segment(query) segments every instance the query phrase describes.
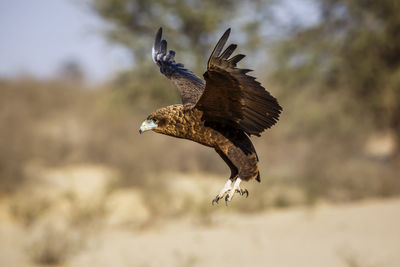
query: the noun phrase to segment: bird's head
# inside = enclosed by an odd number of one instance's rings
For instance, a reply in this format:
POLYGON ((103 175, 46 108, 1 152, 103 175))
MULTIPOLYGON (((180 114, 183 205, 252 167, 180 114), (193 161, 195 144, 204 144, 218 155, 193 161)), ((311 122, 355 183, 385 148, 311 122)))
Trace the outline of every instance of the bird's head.
POLYGON ((168 107, 162 108, 150 114, 145 121, 144 120, 139 129, 140 134, 146 131, 152 130, 158 133, 170 135, 174 135, 175 130, 176 132, 177 118, 178 113, 177 110, 173 105, 168 107))
POLYGON ((156 132, 160 132, 167 122, 168 121, 167 118, 163 117, 158 114, 152 113, 147 118, 141 125, 139 129, 139 132, 140 134, 147 131, 152 130, 156 132))

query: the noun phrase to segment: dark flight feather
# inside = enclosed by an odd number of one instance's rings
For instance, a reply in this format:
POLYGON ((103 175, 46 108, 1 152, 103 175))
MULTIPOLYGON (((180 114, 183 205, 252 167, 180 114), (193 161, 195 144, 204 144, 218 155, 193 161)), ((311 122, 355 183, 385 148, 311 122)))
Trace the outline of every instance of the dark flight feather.
POLYGON ((218 42, 215 47, 211 55, 207 64, 208 68, 210 68, 211 61, 213 58, 217 58, 220 54, 222 50, 225 45, 230 33, 231 29, 229 28, 228 28, 218 42))
POLYGON ((179 91, 183 105, 194 106, 204 89, 205 85, 203 80, 192 72, 186 69, 182 63, 176 63, 174 58, 175 56, 175 51, 170 50, 167 54, 167 41, 162 39, 162 28, 160 28, 157 33, 153 46, 152 51, 152 56, 153 60, 160 68, 160 72, 172 81, 177 87, 179 91))
POLYGON ((230 29, 228 29, 217 44, 208 61, 208 68, 204 76, 206 82, 206 86, 204 91, 196 105, 197 108, 203 111, 205 120, 208 120, 228 124, 235 128, 238 128, 250 135, 255 135, 259 136, 262 131, 269 128, 277 122, 282 109, 275 98, 268 93, 254 77, 245 74, 252 70, 236 68, 236 64, 245 56, 240 54, 228 59, 237 45, 231 45, 220 55, 221 52, 229 36, 230 29))

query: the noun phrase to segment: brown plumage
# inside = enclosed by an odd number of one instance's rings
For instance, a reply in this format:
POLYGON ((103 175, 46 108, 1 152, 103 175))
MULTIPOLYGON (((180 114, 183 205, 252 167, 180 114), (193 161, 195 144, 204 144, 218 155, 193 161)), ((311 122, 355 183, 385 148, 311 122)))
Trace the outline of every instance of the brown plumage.
POLYGON ((248 181, 253 178, 260 182, 260 176, 258 168, 258 157, 249 136, 254 135, 259 136, 264 130, 269 128, 277 122, 282 109, 275 98, 268 93, 254 77, 247 75, 250 70, 237 68, 236 64, 245 56, 240 54, 230 57, 236 48, 236 44, 231 44, 223 51, 226 42, 230 33, 230 28, 225 32, 215 47, 208 61, 207 70, 204 74, 205 82, 190 71, 184 68, 183 64, 174 62, 175 51, 167 51, 167 42, 161 38, 162 34, 161 27, 156 36, 152 54, 154 62, 160 67, 160 71, 176 85, 181 95, 182 105, 174 105, 162 108, 149 115, 140 128, 139 132, 150 130, 175 137, 192 140, 206 146, 214 148, 231 170, 231 175, 224 187, 212 202, 217 202, 227 193, 225 200, 227 202, 231 200, 235 192, 248 195, 247 190, 240 189, 239 185, 242 180, 248 181))

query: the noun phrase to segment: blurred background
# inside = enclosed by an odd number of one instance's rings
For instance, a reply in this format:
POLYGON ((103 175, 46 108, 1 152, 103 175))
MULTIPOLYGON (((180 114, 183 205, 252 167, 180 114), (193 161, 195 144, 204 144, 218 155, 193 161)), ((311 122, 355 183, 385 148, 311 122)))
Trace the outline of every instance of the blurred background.
POLYGON ((0 266, 7 266, 295 266, 400 266, 400 158, 399 154, 400 114, 400 2, 396 0, 369 1, 357 0, 257 0, 253 1, 221 0, 188 1, 182 0, 38 0, 1 0, 0 5, 0 266), (230 174, 229 169, 213 150, 194 143, 152 133, 138 135, 138 126, 156 108, 180 102, 177 91, 161 73, 151 60, 151 48, 155 32, 161 25, 170 48, 177 52, 177 60, 200 76, 204 72, 208 57, 219 37, 228 27, 232 28, 230 41, 239 44, 237 51, 247 55, 239 67, 254 69, 253 75, 278 99, 284 110, 279 123, 259 138, 252 138, 260 159, 261 183, 250 182, 245 185, 251 194, 247 199, 237 196, 227 208, 223 203, 211 207, 211 201, 230 174))

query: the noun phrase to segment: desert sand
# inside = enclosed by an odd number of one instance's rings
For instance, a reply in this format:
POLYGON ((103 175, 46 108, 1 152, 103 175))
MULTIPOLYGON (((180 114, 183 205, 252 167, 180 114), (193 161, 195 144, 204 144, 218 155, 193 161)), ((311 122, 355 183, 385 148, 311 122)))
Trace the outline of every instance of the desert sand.
MULTIPOLYGON (((158 267, 163 266, 218 266, 327 267, 355 267, 359 266, 374 267, 400 267, 400 198, 374 199, 338 204, 319 202, 312 206, 294 206, 278 209, 269 209, 255 213, 234 212, 234 206, 242 199, 237 199, 227 207, 222 203, 212 207, 210 202, 201 202, 195 205, 204 205, 204 211, 197 214, 161 217, 150 216, 143 203, 140 192, 131 189, 117 190, 102 196, 101 192, 107 191, 105 170, 98 168, 77 168, 61 172, 59 170, 48 172, 22 195, 0 200, 0 266, 37 266, 44 263, 67 267, 112 266, 158 267)), ((192 197, 197 193, 188 189, 195 178, 180 183, 181 187, 187 189, 192 197)), ((159 204, 172 205, 173 199, 159 204)), ((250 201, 257 196, 253 194, 246 201, 250 201)))
POLYGON ((160 229, 137 232, 115 230, 102 232, 95 240, 93 247, 75 258, 70 266, 279 266, 296 267, 384 266, 400 266, 400 199, 370 200, 352 204, 334 205, 320 205, 314 208, 297 208, 267 212, 257 215, 234 215, 218 216, 212 226, 200 226, 186 220, 171 222, 162 225, 160 229))

